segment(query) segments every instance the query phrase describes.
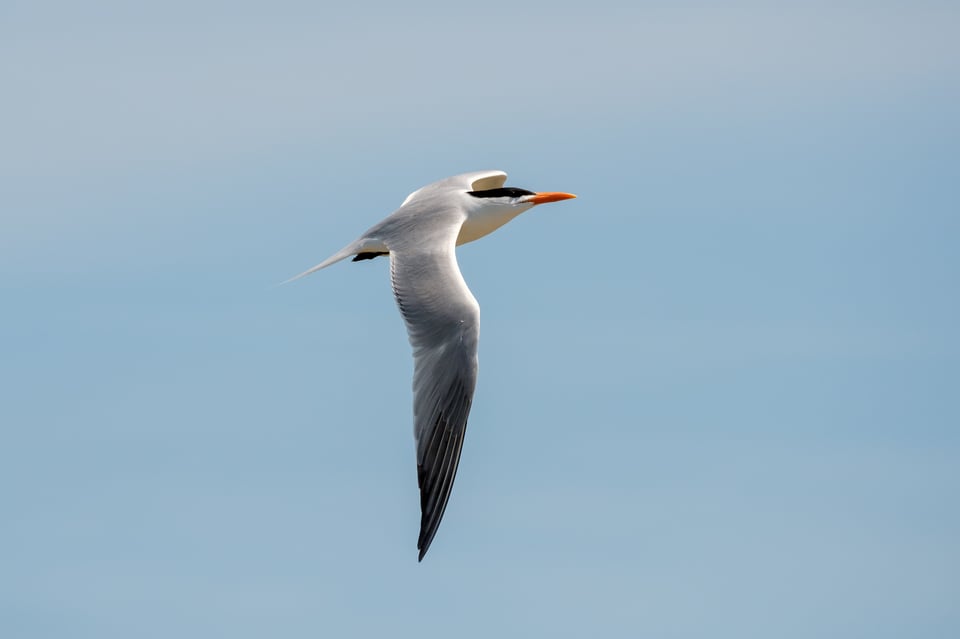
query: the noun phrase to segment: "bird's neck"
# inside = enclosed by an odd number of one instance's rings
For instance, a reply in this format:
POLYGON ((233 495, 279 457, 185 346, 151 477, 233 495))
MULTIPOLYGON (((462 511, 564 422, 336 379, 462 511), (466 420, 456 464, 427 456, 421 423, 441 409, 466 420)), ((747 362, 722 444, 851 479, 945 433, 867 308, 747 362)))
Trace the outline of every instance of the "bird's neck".
POLYGON ((508 209, 499 210, 472 215, 463 223, 456 242, 457 246, 474 241, 491 233, 519 215, 524 210, 508 209))

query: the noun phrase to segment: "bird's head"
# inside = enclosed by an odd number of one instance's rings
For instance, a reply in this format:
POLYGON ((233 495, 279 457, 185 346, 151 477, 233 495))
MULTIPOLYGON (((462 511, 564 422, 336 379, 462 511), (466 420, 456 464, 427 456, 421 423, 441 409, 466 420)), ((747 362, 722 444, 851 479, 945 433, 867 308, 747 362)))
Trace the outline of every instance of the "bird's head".
POLYGON ((401 206, 416 206, 428 208, 458 207, 466 213, 467 217, 457 241, 458 245, 475 240, 491 232, 535 205, 575 198, 573 194, 558 192, 535 192, 520 188, 504 186, 508 175, 504 171, 490 170, 457 175, 426 186, 410 194, 401 206))
POLYGON ((496 208, 510 210, 526 210, 535 205, 575 198, 573 194, 561 192, 536 192, 514 187, 500 187, 491 189, 471 190, 465 193, 476 201, 469 202, 468 209, 479 209, 496 208))
MULTIPOLYGON (((520 188, 505 186, 507 175, 502 171, 484 171, 464 174, 443 180, 435 185, 449 198, 453 198, 468 215, 457 241, 458 245, 473 241, 488 234, 522 213, 539 204, 575 198, 573 194, 557 192, 535 192, 520 188)), ((407 200, 414 198, 425 189, 413 194, 407 200)))

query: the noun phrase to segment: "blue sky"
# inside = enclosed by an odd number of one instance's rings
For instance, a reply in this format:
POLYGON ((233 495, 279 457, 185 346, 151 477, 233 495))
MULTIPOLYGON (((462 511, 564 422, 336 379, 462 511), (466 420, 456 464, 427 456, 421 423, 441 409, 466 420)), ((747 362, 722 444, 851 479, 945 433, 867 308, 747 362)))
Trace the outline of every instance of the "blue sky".
POLYGON ((204 2, 158 4, 14 2, 0 6, 0 295, 0 375, 1 633, 10 637, 604 636, 609 637, 955 637, 960 631, 960 401, 959 295, 960 11, 951 3, 742 3, 720 8, 708 3, 491 3, 459 9, 443 3, 327 9, 312 2, 204 2), (418 566, 415 545, 419 519, 412 441, 409 345, 389 290, 386 261, 340 265, 287 287, 274 285, 326 257, 397 206, 410 191, 449 174, 487 168, 507 170, 511 186, 578 193, 578 200, 536 209, 459 253, 462 271, 483 309, 480 380, 457 484, 431 553, 418 566))

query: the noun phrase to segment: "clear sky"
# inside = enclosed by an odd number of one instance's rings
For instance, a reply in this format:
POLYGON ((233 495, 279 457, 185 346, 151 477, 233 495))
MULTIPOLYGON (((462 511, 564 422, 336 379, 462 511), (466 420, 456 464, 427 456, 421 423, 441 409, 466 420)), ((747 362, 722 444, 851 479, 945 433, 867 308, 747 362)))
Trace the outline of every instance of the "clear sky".
POLYGON ((357 3, 335 10, 307 1, 51 2, 0 3, 0 636, 13 638, 358 637, 954 638, 960 635, 960 120, 960 11, 954 2, 680 3, 357 3), (274 286, 342 247, 421 185, 458 172, 506 169, 512 187, 575 192, 579 199, 536 209, 459 253, 463 273, 483 309, 480 378, 457 483, 440 532, 422 565, 415 560, 419 514, 412 438, 409 345, 389 289, 386 260, 342 264, 289 286, 274 286))

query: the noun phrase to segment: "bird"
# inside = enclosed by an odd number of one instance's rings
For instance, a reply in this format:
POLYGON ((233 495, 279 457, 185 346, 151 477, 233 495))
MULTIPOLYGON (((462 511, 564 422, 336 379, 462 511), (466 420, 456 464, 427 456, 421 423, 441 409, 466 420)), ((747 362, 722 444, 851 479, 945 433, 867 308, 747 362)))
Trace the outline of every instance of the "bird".
POLYGON ((395 211, 339 251, 317 265, 286 281, 292 282, 350 257, 355 262, 388 256, 392 290, 401 315, 405 323, 414 358, 413 391, 413 420, 421 514, 417 562, 422 561, 433 541, 446 508, 457 471, 478 374, 479 305, 465 282, 456 259, 456 247, 486 236, 536 205, 576 198, 573 194, 561 192, 537 192, 505 186, 507 174, 499 169, 464 173, 437 181, 412 192, 395 211))

